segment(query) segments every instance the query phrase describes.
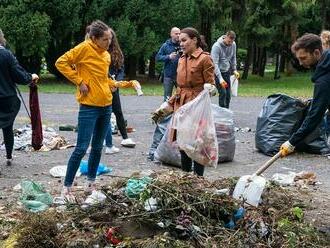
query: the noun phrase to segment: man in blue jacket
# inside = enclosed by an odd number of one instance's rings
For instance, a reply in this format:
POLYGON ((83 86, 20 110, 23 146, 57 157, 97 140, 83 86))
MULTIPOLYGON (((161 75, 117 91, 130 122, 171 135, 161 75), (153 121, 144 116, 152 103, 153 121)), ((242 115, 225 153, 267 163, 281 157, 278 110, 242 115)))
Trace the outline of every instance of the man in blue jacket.
POLYGON ((314 34, 306 34, 301 37, 292 45, 291 49, 303 67, 313 69, 314 71, 311 79, 314 84, 314 90, 312 103, 308 113, 301 127, 291 136, 289 140, 282 144, 280 149, 282 157, 286 156, 294 151, 296 145, 302 141, 306 137, 319 125, 322 120, 327 109, 330 109, 330 51, 328 50, 322 51, 322 43, 320 37, 314 34))
POLYGON ((159 61, 164 62, 163 78, 164 96, 164 101, 168 100, 172 96, 173 86, 176 86, 176 79, 178 60, 180 56, 180 48, 179 41, 180 29, 176 27, 172 27, 170 34, 171 38, 166 41, 161 47, 156 56, 156 60, 159 61))

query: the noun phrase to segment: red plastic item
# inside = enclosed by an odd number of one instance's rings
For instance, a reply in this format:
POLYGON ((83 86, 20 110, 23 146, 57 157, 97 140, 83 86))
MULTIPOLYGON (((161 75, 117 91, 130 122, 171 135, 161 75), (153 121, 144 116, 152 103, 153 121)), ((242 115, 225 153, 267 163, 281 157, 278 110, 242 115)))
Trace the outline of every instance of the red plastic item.
POLYGON ((117 228, 111 227, 110 227, 107 232, 106 235, 107 240, 113 244, 114 245, 116 245, 120 243, 121 241, 121 240, 115 237, 116 229, 117 228))

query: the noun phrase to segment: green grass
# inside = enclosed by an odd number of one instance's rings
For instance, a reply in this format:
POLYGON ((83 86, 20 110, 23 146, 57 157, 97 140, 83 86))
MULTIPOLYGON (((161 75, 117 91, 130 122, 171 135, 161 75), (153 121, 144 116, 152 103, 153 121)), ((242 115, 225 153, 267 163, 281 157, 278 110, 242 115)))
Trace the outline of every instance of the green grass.
MULTIPOLYGON (((279 80, 273 80, 273 72, 268 72, 263 78, 255 75, 249 75, 248 79, 240 81, 238 92, 240 96, 257 96, 264 97, 276 93, 282 93, 297 97, 311 97, 313 92, 313 86, 310 80, 311 73, 298 73, 289 77, 284 75, 283 74, 279 80)), ((74 94, 77 88, 71 83, 67 81, 59 81, 54 78, 54 76, 48 75, 42 75, 39 85, 39 91, 45 93, 67 93, 74 94)), ((161 83, 156 80, 150 80, 142 76, 137 79, 141 82, 143 91, 145 95, 155 95, 159 96, 163 95, 163 88, 161 83)), ((121 89, 121 95, 136 95, 135 91, 132 89, 121 89)), ((25 86, 20 86, 21 91, 27 92, 28 88, 25 86)))

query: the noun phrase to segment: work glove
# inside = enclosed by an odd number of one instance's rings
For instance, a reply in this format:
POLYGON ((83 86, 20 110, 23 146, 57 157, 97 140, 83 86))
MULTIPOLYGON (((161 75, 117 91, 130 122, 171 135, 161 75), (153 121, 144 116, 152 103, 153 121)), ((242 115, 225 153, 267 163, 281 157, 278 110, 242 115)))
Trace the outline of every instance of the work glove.
POLYGON ((238 71, 236 69, 233 73, 237 80, 238 79, 240 78, 240 75, 238 71))
POLYGON ((282 144, 280 148, 281 156, 282 157, 284 157, 294 152, 295 147, 288 141, 286 141, 286 142, 282 144))
POLYGON ((223 80, 220 82, 220 86, 224 89, 228 88, 228 83, 226 81, 223 80))
POLYGON ((140 83, 136 80, 131 80, 130 83, 131 81, 132 85, 136 91, 138 96, 142 96, 143 94, 142 89, 140 83))
POLYGON ((39 76, 38 75, 33 73, 32 75, 31 73, 32 81, 32 82, 37 83, 39 79, 39 76))
POLYGON ((207 83, 205 83, 203 87, 204 87, 204 89, 208 90, 210 95, 211 96, 215 96, 216 94, 216 87, 214 85, 207 83))
POLYGON ((164 118, 172 113, 173 113, 173 107, 168 104, 168 102, 163 102, 160 107, 151 114, 151 118, 154 124, 158 124, 164 118))

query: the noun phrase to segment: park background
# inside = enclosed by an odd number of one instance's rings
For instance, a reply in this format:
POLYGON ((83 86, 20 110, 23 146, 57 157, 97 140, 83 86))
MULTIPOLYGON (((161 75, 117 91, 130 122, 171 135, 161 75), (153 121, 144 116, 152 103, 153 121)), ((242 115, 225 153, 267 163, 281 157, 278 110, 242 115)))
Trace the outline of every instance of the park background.
MULTIPOLYGON (((146 95, 162 95, 162 85, 158 79, 162 69, 162 64, 155 61, 155 56, 162 43, 168 38, 171 27, 176 26, 180 28, 191 26, 196 28, 205 36, 210 50, 213 43, 228 30, 234 30, 237 34, 237 49, 238 66, 242 76, 239 93, 242 96, 266 96, 270 94, 280 92, 299 97, 312 97, 312 85, 310 81, 310 73, 303 70, 293 56, 290 50, 290 46, 296 38, 307 32, 318 34, 324 29, 330 28, 330 0, 169 0, 165 1, 153 0, 37 0, 0 0, 0 28, 4 31, 9 47, 15 54, 18 60, 28 71, 41 74, 40 91, 48 93, 70 93, 75 91, 75 87, 62 77, 54 65, 57 58, 84 39, 86 26, 94 20, 99 19, 110 25, 116 32, 125 57, 126 77, 132 79, 140 79, 146 95)), ((121 94, 134 94, 133 90, 124 90, 121 94)))

